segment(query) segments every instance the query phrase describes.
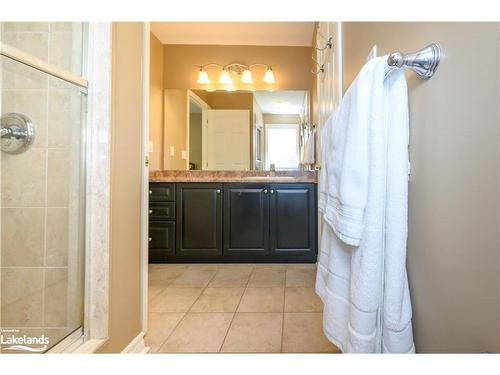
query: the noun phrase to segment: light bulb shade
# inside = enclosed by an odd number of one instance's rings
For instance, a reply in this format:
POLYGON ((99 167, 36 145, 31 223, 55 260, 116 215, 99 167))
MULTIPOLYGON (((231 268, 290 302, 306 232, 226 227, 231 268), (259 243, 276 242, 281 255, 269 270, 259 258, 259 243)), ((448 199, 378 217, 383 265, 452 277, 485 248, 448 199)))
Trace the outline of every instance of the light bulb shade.
POLYGON ((210 84, 210 81, 207 72, 202 69, 200 69, 198 74, 198 78, 197 83, 201 85, 206 85, 210 84))
POLYGON ((225 85, 232 85, 232 81, 228 71, 225 69, 223 69, 220 74, 219 79, 219 83, 225 85))
POLYGON ((273 84, 275 83, 275 79, 274 74, 271 68, 272 67, 268 67, 263 78, 263 82, 269 84, 273 84))
POLYGON ((242 74, 241 81, 242 83, 247 84, 252 84, 253 82, 251 71, 249 69, 245 69, 242 74))

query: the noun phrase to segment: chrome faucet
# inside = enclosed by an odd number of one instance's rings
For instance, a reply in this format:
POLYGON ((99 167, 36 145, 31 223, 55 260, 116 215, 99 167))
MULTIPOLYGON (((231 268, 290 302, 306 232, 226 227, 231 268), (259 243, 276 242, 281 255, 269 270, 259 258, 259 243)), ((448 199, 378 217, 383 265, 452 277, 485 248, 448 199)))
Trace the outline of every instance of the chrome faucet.
POLYGON ((270 163, 270 171, 269 175, 272 177, 276 176, 275 175, 275 170, 276 172, 275 165, 273 162, 271 165, 270 163))

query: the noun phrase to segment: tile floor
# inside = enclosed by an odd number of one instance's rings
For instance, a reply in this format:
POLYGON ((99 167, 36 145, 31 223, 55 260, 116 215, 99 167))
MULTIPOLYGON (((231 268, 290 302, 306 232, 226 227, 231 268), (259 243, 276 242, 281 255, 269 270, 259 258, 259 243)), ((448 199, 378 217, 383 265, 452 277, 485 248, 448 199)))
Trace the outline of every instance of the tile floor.
POLYGON ((302 264, 163 264, 149 266, 149 327, 145 339, 151 353, 213 353, 217 352, 236 353, 339 353, 338 349, 325 338, 322 332, 322 302, 314 293, 315 265, 302 264))

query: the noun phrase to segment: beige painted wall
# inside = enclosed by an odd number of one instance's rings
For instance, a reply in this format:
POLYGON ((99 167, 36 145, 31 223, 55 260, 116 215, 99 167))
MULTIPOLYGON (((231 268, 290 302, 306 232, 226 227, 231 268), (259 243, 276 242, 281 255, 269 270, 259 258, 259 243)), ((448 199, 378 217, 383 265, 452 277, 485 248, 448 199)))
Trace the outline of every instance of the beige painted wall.
MULTIPOLYGON (((203 45, 164 45, 164 88, 204 89, 196 83, 198 70, 195 66, 215 62, 224 65, 237 62, 243 64, 264 63, 272 66, 277 83, 272 87, 276 90, 309 90, 311 86, 311 76, 310 72, 311 62, 311 47, 253 46, 203 45)), ((253 76, 256 89, 269 89, 269 86, 261 82, 265 68, 253 68, 253 76)), ((210 67, 207 71, 212 82, 216 85, 218 81, 218 76, 220 69, 210 67)))
POLYGON ((163 165, 165 170, 187 170, 186 160, 182 158, 182 150, 188 151, 187 139, 188 103, 188 95, 186 89, 165 89, 164 94, 164 157, 163 155, 164 163, 163 165), (174 147, 174 155, 170 156, 170 147, 174 147))
POLYGON ((269 114, 265 114, 264 112, 263 117, 264 124, 300 124, 300 119, 299 115, 291 115, 269 114))
POLYGON ((499 301, 499 132, 499 59, 500 35, 499 24, 492 23, 345 23, 344 28, 344 77, 346 86, 350 84, 363 64, 372 45, 377 44, 380 55, 396 50, 408 52, 417 50, 431 42, 439 42, 443 48, 444 56, 435 76, 428 81, 418 80, 413 74, 408 74, 411 133, 410 152, 412 171, 410 180, 408 261, 408 267, 414 316, 414 333, 417 352, 500 352, 499 331, 500 322, 499 301))
POLYGON ((153 144, 153 152, 149 154, 150 158, 150 170, 161 170, 163 166, 163 104, 163 67, 164 63, 163 56, 163 44, 150 32, 150 86, 149 109, 149 139, 153 144))
POLYGON ((143 89, 142 84, 143 23, 113 23, 112 38, 113 67, 112 72, 112 120, 111 143, 111 172, 110 255, 109 323, 109 340, 99 351, 105 353, 116 353, 124 349, 141 331, 140 259, 141 177, 142 159, 141 150, 142 96, 143 89))

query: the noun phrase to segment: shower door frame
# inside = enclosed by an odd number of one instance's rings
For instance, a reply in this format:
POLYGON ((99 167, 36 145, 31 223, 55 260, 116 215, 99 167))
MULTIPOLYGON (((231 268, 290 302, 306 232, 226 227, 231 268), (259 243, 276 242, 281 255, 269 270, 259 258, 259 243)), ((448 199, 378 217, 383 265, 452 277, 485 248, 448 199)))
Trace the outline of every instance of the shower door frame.
POLYGON ((8 58, 79 87, 83 93, 87 95, 87 106, 81 110, 87 112, 82 141, 84 143, 85 173, 84 183, 86 197, 85 206, 85 235, 84 308, 84 319, 83 326, 49 349, 48 352, 68 352, 93 353, 108 340, 108 327, 109 261, 110 153, 111 107, 111 22, 84 24, 82 63, 83 61, 82 77, 29 55, 0 41, 0 55, 8 58))

